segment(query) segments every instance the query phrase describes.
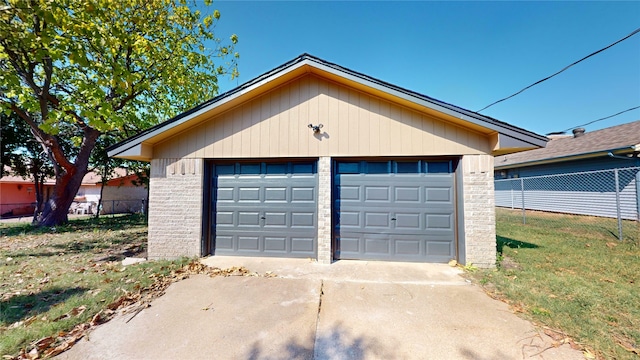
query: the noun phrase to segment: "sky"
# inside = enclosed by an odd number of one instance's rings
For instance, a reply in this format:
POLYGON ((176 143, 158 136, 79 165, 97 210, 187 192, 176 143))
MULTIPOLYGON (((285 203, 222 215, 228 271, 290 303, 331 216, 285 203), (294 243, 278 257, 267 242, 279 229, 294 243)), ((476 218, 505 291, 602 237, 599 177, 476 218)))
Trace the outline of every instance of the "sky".
MULTIPOLYGON (((222 13, 215 30, 218 37, 225 38, 237 33, 240 77, 236 80, 220 79, 220 93, 225 92, 305 53, 390 83, 472 111, 476 111, 562 69, 566 66, 624 37, 640 27, 640 1, 606 2, 587 1, 547 2, 499 1, 396 2, 384 1, 214 1, 213 7, 222 13)), ((640 37, 639 33, 517 96, 484 110, 479 113, 540 134, 565 130, 640 105, 640 37)), ((585 127, 587 132, 640 119, 640 108, 585 127)))

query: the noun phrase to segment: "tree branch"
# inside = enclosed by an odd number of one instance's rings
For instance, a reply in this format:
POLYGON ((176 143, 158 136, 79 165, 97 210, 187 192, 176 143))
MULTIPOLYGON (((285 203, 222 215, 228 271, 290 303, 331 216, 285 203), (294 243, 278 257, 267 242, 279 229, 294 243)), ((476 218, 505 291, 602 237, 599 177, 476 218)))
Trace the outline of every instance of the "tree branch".
MULTIPOLYGON (((66 170, 71 169, 73 165, 66 157, 63 152, 58 141, 55 137, 45 133, 45 132, 40 129, 36 121, 25 111, 12 103, 9 108, 13 111, 29 125, 33 135, 47 153, 55 167, 59 164, 61 166, 66 170)), ((56 168, 56 175, 58 176, 60 170, 56 168)))
POLYGON ((45 73, 45 81, 42 88, 42 93, 39 97, 40 108, 43 120, 47 118, 49 110, 48 105, 45 94, 49 94, 53 70, 53 66, 52 61, 50 57, 43 58, 43 65, 45 73))

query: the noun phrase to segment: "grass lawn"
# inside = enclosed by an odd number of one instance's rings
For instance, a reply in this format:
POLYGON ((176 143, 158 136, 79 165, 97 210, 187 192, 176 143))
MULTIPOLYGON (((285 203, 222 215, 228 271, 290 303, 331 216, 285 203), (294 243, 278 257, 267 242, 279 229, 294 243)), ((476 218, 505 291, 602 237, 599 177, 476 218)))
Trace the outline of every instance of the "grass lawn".
MULTIPOLYGON (((596 356, 605 359, 637 359, 640 354, 640 247, 635 240, 618 241, 611 229, 617 229, 616 220, 588 217, 527 212, 527 225, 521 224, 521 212, 497 209, 497 232, 499 265, 497 270, 478 271, 474 275, 490 294, 507 302, 516 310, 540 325, 544 325, 562 332, 596 356)), ((626 233, 638 231, 636 222, 628 222, 625 226, 626 233)))
POLYGON ((172 261, 151 261, 125 267, 119 262, 125 257, 146 255, 147 228, 142 216, 130 215, 122 217, 78 220, 72 221, 67 225, 54 228, 34 228, 26 224, 2 224, 0 228, 0 355, 16 356, 21 349, 45 348, 60 342, 63 336, 80 324, 96 321, 98 312, 105 318, 105 310, 117 308, 128 294, 139 294, 152 285, 158 278, 182 267, 188 260, 172 261))

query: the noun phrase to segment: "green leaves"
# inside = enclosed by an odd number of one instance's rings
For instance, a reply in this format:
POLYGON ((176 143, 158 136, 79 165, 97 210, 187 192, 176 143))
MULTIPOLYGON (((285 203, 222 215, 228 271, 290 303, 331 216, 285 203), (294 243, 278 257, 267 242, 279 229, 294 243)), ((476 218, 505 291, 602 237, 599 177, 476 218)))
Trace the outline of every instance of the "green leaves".
MULTIPOLYGON (((228 75, 233 78, 238 75, 236 46, 238 39, 236 34, 224 41, 212 31, 220 17, 219 10, 205 9, 195 0, 3 0, 0 15, 0 113, 9 110, 19 117, 40 142, 38 152, 46 154, 54 167, 59 181, 65 172, 84 175, 97 143, 100 148, 106 136, 112 144, 178 114, 216 95, 218 77, 228 75)), ((75 192, 64 184, 58 184, 68 192, 75 192)))
POLYGON ((28 3, 11 0, 9 10, 0 13, 0 33, 8 35, 0 40, 0 103, 5 107, 15 105, 32 115, 45 131, 55 133, 55 122, 65 122, 80 126, 90 126, 104 132, 122 126, 122 122, 141 118, 141 114, 155 113, 156 123, 214 96, 218 77, 225 74, 236 76, 238 55, 233 49, 238 40, 237 34, 230 36, 230 44, 224 44, 211 30, 220 18, 220 11, 214 10, 204 17, 196 8, 196 2, 168 0, 133 0, 124 2, 117 0, 62 0, 54 2, 38 0, 28 3), (214 51, 205 47, 212 41, 216 46, 214 51), (41 101, 45 97, 48 109, 42 109, 41 101))
MULTIPOLYGON (((62 124, 82 128, 87 126, 103 132, 121 128, 132 121, 135 128, 145 128, 191 107, 216 95, 218 75, 237 76, 238 53, 233 50, 239 39, 234 33, 225 44, 212 30, 222 14, 217 10, 196 10, 196 2, 172 0, 60 0, 53 2, 46 0, 23 1, 8 0, 8 8, 0 12, 0 99, 0 108, 18 107, 39 129, 51 134, 58 134, 62 124), (213 49, 206 47, 213 44, 213 49)), ((210 6, 212 1, 205 1, 205 5, 210 6)))

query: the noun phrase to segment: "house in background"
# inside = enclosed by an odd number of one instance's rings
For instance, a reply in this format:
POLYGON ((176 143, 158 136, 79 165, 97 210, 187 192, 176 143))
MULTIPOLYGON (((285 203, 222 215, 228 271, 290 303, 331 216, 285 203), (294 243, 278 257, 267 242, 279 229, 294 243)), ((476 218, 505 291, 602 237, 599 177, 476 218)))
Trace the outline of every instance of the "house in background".
MULTIPOLYGON (((0 178, 0 217, 23 216, 28 216, 33 215, 35 208, 36 195, 34 182, 19 176, 5 175, 0 178)), ((43 188, 44 194, 44 198, 48 198, 48 195, 53 188, 54 182, 46 179, 43 188)))
MULTIPOLYGON (((101 214, 124 213, 146 212, 146 207, 148 203, 148 199, 149 191, 147 187, 142 185, 139 177, 135 174, 128 174, 125 169, 115 169, 118 176, 108 181, 105 185, 102 194, 101 214)), ((100 182, 97 183, 99 188, 100 182)))
POLYGON ((609 217, 617 217, 620 208, 620 218, 634 220, 639 219, 640 195, 640 173, 640 120, 625 124, 586 133, 583 129, 575 129, 572 136, 553 136, 544 148, 495 157, 495 180, 496 206, 565 213, 609 217))
POLYGON ((323 263, 344 259, 432 262, 446 262, 452 259, 482 267, 494 266, 496 257, 495 215, 493 185, 493 155, 544 147, 547 138, 514 126, 388 83, 309 55, 304 54, 234 89, 136 135, 108 149, 109 156, 151 162, 148 249, 149 258, 171 258, 212 254, 314 258, 323 263))
MULTIPOLYGON (((115 178, 108 181, 102 191, 102 200, 101 214, 137 212, 143 211, 148 197, 148 188, 139 185, 137 174, 128 174, 127 169, 115 169, 115 178)), ((34 182, 30 179, 25 179, 18 176, 2 176, 0 180, 0 216, 4 217, 23 216, 30 216, 34 214, 36 198, 34 182)), ((70 213, 85 214, 95 213, 101 196, 101 176, 93 172, 89 172, 85 176, 70 209, 70 213)), ((43 199, 45 200, 49 198, 55 184, 54 179, 46 179, 43 188, 43 199)))
POLYGON ((144 212, 148 196, 148 189, 140 184, 139 177, 135 174, 129 174, 127 169, 121 168, 116 168, 113 179, 107 181, 107 182, 102 190, 102 177, 94 172, 87 173, 84 178, 71 208, 69 212, 82 213, 95 213, 102 194, 102 201, 100 210, 100 214, 127 213, 144 212))

